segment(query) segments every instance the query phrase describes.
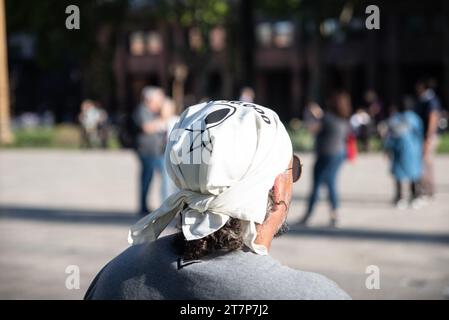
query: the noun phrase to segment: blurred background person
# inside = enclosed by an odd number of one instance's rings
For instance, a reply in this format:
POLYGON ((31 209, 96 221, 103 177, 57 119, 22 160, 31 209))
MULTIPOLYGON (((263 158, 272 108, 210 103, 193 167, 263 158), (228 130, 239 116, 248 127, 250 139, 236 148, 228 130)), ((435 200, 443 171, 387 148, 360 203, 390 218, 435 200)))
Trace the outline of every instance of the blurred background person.
POLYGON ((191 101, 193 102, 189 105, 193 105, 197 103, 198 103, 202 103, 211 101, 211 98, 207 96, 205 96, 201 97, 198 101, 199 102, 196 102, 196 100, 192 98, 191 101))
POLYGON ((392 106, 392 114, 387 121, 388 131, 384 143, 384 147, 391 161, 391 165, 390 169, 395 181, 395 195, 393 201, 397 208, 404 209, 409 205, 414 208, 419 208, 420 204, 419 196, 417 188, 417 183, 422 175, 422 147, 423 133, 422 122, 418 115, 411 110, 412 106, 406 100, 397 107, 392 106), (403 184, 410 183, 410 197, 407 201, 403 194, 403 184))
POLYGON ((310 133, 315 134, 319 131, 320 127, 321 121, 324 115, 324 112, 318 103, 314 101, 309 101, 306 105, 305 109, 304 110, 303 117, 304 123, 306 128, 310 133))
MULTIPOLYGON (((166 127, 165 131, 166 133, 166 144, 170 138, 170 134, 173 128, 179 119, 179 117, 176 113, 176 106, 174 102, 171 98, 166 98, 162 107, 161 112, 161 118, 164 123, 166 127)), ((163 185, 165 189, 163 193, 168 197, 170 195, 177 191, 177 188, 169 176, 166 170, 163 170, 162 177, 163 181, 163 185)))
POLYGON ((99 113, 99 120, 97 125, 97 129, 100 147, 104 149, 107 149, 108 145, 109 135, 109 119, 107 111, 102 106, 99 102, 96 102, 96 107, 99 113))
POLYGON ((244 87, 241 91, 240 98, 239 96, 239 101, 247 102, 250 103, 254 103, 255 99, 255 94, 254 90, 250 87, 244 87))
POLYGON ((316 139, 315 145, 316 159, 313 170, 313 186, 309 197, 307 210, 304 216, 298 224, 306 225, 313 212, 316 203, 318 199, 320 186, 324 184, 328 187, 329 199, 331 205, 330 218, 330 226, 336 226, 338 216, 337 212, 339 205, 337 190, 337 175, 342 164, 346 157, 346 141, 347 137, 350 132, 349 118, 351 111, 351 99, 348 93, 343 91, 339 91, 332 94, 328 105, 329 109, 325 114, 322 120, 320 129, 316 139))
POLYGON ((374 89, 370 89, 365 92, 364 97, 367 112, 372 120, 374 125, 377 125, 380 121, 384 120, 385 116, 384 107, 377 93, 374 89))
POLYGON ((363 108, 359 108, 350 118, 350 123, 357 140, 360 144, 362 151, 367 152, 369 151, 369 145, 371 129, 372 119, 368 112, 366 112, 363 108))
POLYGON ((101 111, 97 107, 94 101, 88 99, 83 101, 81 105, 81 109, 80 113, 78 117, 81 127, 81 134, 82 138, 81 147, 90 148, 94 147, 98 145, 100 141, 99 130, 99 126, 102 120, 103 115, 101 111))
MULTIPOLYGON (((141 165, 139 197, 139 214, 144 215, 150 211, 147 205, 147 196, 153 176, 154 170, 158 170, 162 177, 165 170, 163 157, 166 141, 166 126, 160 115, 166 98, 162 89, 158 87, 145 87, 142 91, 142 100, 135 112, 134 119, 139 130, 137 138, 137 154, 141 165)), ((166 192, 166 186, 162 178, 161 195, 163 201, 168 196, 166 192)))
POLYGON ((434 158, 438 143, 438 127, 441 110, 441 103, 434 90, 426 80, 421 79, 416 82, 415 89, 417 94, 418 100, 416 107, 416 111, 422 121, 423 125, 424 142, 423 143, 423 173, 422 178, 419 184, 420 192, 422 195, 428 198, 433 198, 435 192, 434 171, 434 158))

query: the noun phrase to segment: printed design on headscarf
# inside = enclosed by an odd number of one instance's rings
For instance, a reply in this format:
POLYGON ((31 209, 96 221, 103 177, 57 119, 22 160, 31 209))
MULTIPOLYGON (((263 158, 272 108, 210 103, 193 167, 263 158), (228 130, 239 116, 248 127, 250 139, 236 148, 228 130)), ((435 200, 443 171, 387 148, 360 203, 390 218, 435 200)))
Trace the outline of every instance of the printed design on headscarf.
POLYGON ((229 101, 230 104, 234 104, 242 106, 242 107, 253 108, 253 110, 257 112, 265 123, 270 125, 271 123, 271 121, 265 113, 265 111, 254 104, 241 101, 229 101))
MULTIPOLYGON (((189 149, 189 153, 190 153, 199 148, 204 148, 211 153, 213 149, 213 145, 209 130, 221 124, 236 112, 236 107, 232 106, 222 103, 214 103, 213 106, 223 106, 222 108, 215 110, 210 113, 203 119, 198 122, 193 123, 191 128, 184 129, 193 133, 194 135, 189 149)), ((214 102, 210 102, 206 107, 211 103, 214 102)))

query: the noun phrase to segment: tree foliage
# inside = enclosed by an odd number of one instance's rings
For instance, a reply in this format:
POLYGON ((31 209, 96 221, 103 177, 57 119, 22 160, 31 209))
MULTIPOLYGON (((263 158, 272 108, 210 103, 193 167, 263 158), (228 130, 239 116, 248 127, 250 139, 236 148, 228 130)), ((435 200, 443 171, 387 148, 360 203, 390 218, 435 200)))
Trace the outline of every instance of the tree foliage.
POLYGON ((7 26, 8 34, 19 32, 30 33, 36 37, 36 57, 39 65, 45 68, 57 68, 68 59, 76 60, 85 64, 90 58, 92 53, 97 49, 96 31, 100 25, 108 24, 117 25, 123 20, 127 5, 127 0, 41 0, 37 1, 21 0, 6 0, 7 26), (68 5, 77 5, 81 11, 80 20, 81 28, 77 30, 68 30, 65 26, 65 21, 67 17, 65 10, 68 5))

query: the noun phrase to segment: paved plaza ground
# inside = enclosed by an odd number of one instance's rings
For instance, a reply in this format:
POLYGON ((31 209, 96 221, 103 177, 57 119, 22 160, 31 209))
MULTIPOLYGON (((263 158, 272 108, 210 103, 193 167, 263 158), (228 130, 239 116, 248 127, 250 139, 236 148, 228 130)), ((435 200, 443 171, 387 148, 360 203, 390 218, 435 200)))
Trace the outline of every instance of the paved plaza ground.
MULTIPOLYGON (((0 150, 0 299, 80 299, 95 275, 103 265, 127 247, 127 229, 136 220, 138 163, 133 153, 125 151, 72 151, 0 150), (65 285, 68 265, 79 266, 81 279, 80 289, 68 290, 65 285)), ((391 206, 393 187, 386 158, 379 154, 362 155, 355 163, 346 163, 340 175, 339 187, 342 196, 341 219, 339 229, 327 228, 328 205, 322 200, 308 228, 292 227, 290 232, 274 241, 271 254, 285 264, 294 268, 321 273, 335 281, 355 299, 449 299, 449 156, 438 156, 436 165, 438 194, 435 201, 418 210, 398 210, 391 206), (368 290, 365 285, 367 275, 366 270, 372 264, 380 269, 380 289, 368 290)), ((304 212, 306 196, 310 187, 313 156, 308 154, 300 155, 304 163, 304 176, 295 187, 289 222, 294 224, 304 212)), ((151 201, 154 207, 159 203, 157 178, 153 188, 151 201)))

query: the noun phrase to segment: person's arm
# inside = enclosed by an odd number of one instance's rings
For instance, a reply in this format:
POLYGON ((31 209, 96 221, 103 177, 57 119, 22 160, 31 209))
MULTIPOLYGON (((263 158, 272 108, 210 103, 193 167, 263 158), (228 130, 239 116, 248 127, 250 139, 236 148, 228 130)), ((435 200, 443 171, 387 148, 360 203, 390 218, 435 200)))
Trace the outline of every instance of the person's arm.
POLYGON ((424 157, 425 157, 430 153, 432 141, 431 140, 432 136, 437 132, 438 128, 439 117, 439 113, 437 110, 433 110, 429 113, 428 128, 426 134, 425 132, 424 143, 424 148, 423 153, 424 151, 424 157))
POLYGON ((166 124, 162 119, 158 118, 157 119, 142 123, 142 130, 147 134, 151 134, 159 132, 164 131, 166 127, 166 124))
POLYGON ((136 111, 135 115, 134 116, 135 122, 142 132, 146 134, 153 134, 164 130, 164 124, 160 117, 152 118, 147 117, 143 108, 144 107, 139 107, 136 111))
POLYGON ((388 119, 387 121, 378 125, 381 127, 379 131, 380 131, 380 135, 382 140, 382 148, 385 155, 387 157, 391 160, 393 145, 393 139, 391 133, 391 123, 388 119))
POLYGON ((426 139, 430 138, 431 137, 437 132, 438 128, 439 116, 439 112, 436 110, 432 110, 429 115, 428 129, 426 133, 426 139))
POLYGON ((323 118, 324 114, 323 110, 317 105, 313 106, 310 109, 311 114, 313 115, 315 119, 319 120, 323 118))
POLYGON ((316 135, 321 129, 322 124, 321 123, 320 121, 318 121, 308 124, 308 129, 311 134, 316 135))

